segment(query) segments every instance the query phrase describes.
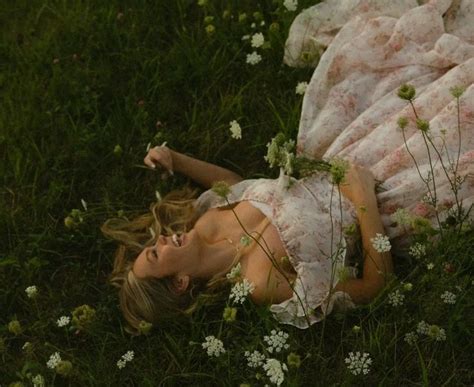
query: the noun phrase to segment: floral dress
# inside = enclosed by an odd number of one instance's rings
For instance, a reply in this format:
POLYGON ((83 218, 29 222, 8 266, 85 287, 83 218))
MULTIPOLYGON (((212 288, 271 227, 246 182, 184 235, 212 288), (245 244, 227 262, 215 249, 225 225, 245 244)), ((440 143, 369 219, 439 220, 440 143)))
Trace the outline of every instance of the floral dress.
MULTIPOLYGON (((392 216, 399 209, 404 209, 411 215, 424 217, 438 227, 432 200, 435 196, 440 220, 445 220, 455 201, 452 186, 456 169, 459 202, 466 211, 473 205, 474 197, 474 2, 469 0, 431 0, 420 6, 413 0, 356 0, 352 1, 326 0, 302 12, 293 22, 285 48, 284 62, 291 66, 304 66, 319 61, 305 93, 297 140, 297 154, 312 158, 330 160, 336 157, 348 160, 369 168, 381 184, 376 196, 385 232, 390 238, 394 254, 400 253, 409 241, 408 228, 392 216), (408 82, 416 88, 416 96, 413 102, 417 117, 410 103, 396 96, 400 85, 408 82), (429 130, 422 132, 415 123, 416 117, 428 122, 429 130), (455 86, 464 91, 459 98, 459 122, 457 101, 450 90, 455 86), (407 117, 408 125, 402 130, 399 126, 399 117, 407 117)), ((342 197, 341 203, 326 173, 317 173, 304 179, 298 180, 288 189, 285 175, 276 180, 262 179, 244 181, 232 186, 230 202, 248 200, 265 214, 276 227, 297 275, 293 297, 279 304, 272 305, 271 310, 279 321, 303 328, 321 320, 337 306, 342 308, 355 307, 347 293, 333 291, 343 269, 354 277, 357 271, 348 265, 348 259, 354 251, 354 241, 343 232, 344 228, 358 223, 352 203, 342 197)), ((211 191, 205 191, 195 203, 201 210, 226 204, 211 191)), ((474 220, 474 211, 470 211, 469 219, 474 220)))

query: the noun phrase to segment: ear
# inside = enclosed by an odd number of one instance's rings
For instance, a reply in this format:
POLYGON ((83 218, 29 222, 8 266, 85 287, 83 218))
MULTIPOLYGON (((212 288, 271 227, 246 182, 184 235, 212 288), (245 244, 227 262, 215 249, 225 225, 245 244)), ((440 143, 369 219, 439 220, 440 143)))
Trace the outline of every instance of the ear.
POLYGON ((171 289, 175 294, 179 295, 185 292, 189 286, 190 278, 188 275, 177 275, 179 276, 174 276, 171 280, 171 289))

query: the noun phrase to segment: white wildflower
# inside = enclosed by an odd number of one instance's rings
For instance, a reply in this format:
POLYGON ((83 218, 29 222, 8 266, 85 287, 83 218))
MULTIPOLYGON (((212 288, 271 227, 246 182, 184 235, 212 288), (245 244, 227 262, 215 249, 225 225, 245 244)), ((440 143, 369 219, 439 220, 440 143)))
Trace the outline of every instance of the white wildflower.
POLYGON ((285 344, 289 336, 288 333, 278 330, 272 330, 270 336, 264 336, 264 340, 268 345, 267 349, 269 353, 273 353, 273 351, 278 352, 279 352, 283 349, 287 349, 289 348, 289 344, 285 344))
POLYGON ((40 374, 38 374, 32 378, 33 387, 45 387, 45 381, 44 377, 40 374))
POLYGON ((441 299, 443 299, 444 303, 451 304, 455 304, 456 302, 456 296, 454 293, 447 291, 446 291, 441 295, 441 299))
POLYGON ((409 250, 409 255, 410 255, 418 259, 426 255, 426 246, 418 242, 411 246, 409 250))
POLYGON ((432 325, 430 325, 428 331, 427 335, 437 341, 445 341, 446 339, 446 334, 444 329, 434 324, 432 325))
POLYGON ((263 363, 265 359, 265 355, 262 354, 258 351, 256 350, 251 353, 249 351, 245 351, 244 355, 246 358, 248 366, 252 368, 256 368, 263 365, 263 363))
POLYGON ((401 294, 399 290, 395 290, 397 291, 391 292, 388 296, 389 300, 388 303, 395 307, 398 306, 403 305, 403 301, 405 297, 403 294, 401 294))
POLYGON ((284 371, 287 371, 288 369, 286 364, 281 362, 276 359, 271 358, 266 360, 265 365, 264 363, 263 368, 266 372, 266 375, 270 378, 270 382, 275 384, 279 386, 283 383, 284 379, 284 371))
POLYGON ((417 333, 426 335, 428 332, 430 325, 423 320, 419 322, 417 326, 417 333))
POLYGON ((245 278, 244 278, 242 282, 237 283, 232 287, 231 292, 229 298, 234 300, 234 303, 238 303, 243 304, 243 303, 247 297, 247 296, 253 292, 255 288, 254 284, 250 282, 245 278))
POLYGON ((122 354, 122 359, 125 361, 129 362, 133 360, 134 356, 134 351, 128 350, 130 351, 127 351, 123 356, 122 354))
POLYGON ((251 54, 247 54, 246 61, 246 63, 253 65, 255 65, 259 63, 262 59, 261 55, 260 55, 255 51, 254 50, 251 54))
POLYGON ((87 204, 84 199, 81 199, 81 203, 85 211, 89 210, 88 209, 87 206, 87 204))
POLYGON ((355 354, 352 352, 349 353, 349 357, 344 359, 347 365, 348 363, 348 368, 352 374, 357 375, 362 374, 360 373, 366 374, 370 371, 369 367, 373 360, 370 358, 370 354, 365 352, 361 356, 361 354, 358 350, 355 354))
POLYGON ((249 40, 250 39, 250 35, 246 34, 247 35, 243 35, 241 39, 241 40, 246 41, 244 40, 249 40))
POLYGON ((228 124, 230 125, 231 137, 235 139, 241 139, 242 137, 241 128, 239 124, 235 119, 228 124))
POLYGON ((306 91, 308 86, 308 82, 299 82, 297 85, 295 90, 296 94, 303 95, 304 95, 306 91))
POLYGON ((226 276, 226 278, 230 280, 235 279, 240 277, 241 271, 241 266, 240 262, 236 264, 226 276))
POLYGON ((119 360, 118 360, 116 364, 118 365, 116 366, 120 369, 123 369, 126 365, 126 361, 121 359, 119 360))
POLYGON ((434 268, 434 264, 432 263, 428 263, 426 266, 428 270, 432 270, 434 268))
POLYGON ((391 219, 401 225, 410 225, 412 221, 413 217, 412 215, 407 209, 403 208, 398 208, 395 212, 390 215, 391 219))
POLYGON ((296 10, 298 5, 298 1, 296 0, 284 0, 283 4, 285 8, 289 11, 294 11, 296 10))
POLYGON ((414 344, 417 340, 418 339, 418 335, 414 332, 410 332, 406 334, 405 333, 404 341, 408 343, 410 345, 414 345, 414 344))
POLYGON ((388 236, 380 234, 381 233, 376 233, 376 237, 374 238, 370 238, 370 240, 374 249, 380 253, 390 251, 391 247, 391 245, 388 236))
POLYGON ((207 349, 207 353, 209 357, 213 356, 218 357, 226 352, 223 345, 223 342, 215 337, 216 336, 211 335, 206 337, 204 342, 202 343, 202 347, 203 349, 207 349))
POLYGON ((26 293, 28 298, 30 298, 35 299, 38 294, 38 290, 36 286, 34 285, 27 287, 25 290, 26 293))
POLYGON ((251 46, 255 48, 257 48, 261 47, 264 43, 264 35, 261 33, 255 33, 252 37, 251 42, 251 46))
POLYGON ((63 327, 69 324, 70 322, 70 317, 66 316, 61 316, 56 322, 57 326, 59 327, 63 327))
POLYGON ((57 368, 56 367, 62 360, 60 355, 59 352, 55 352, 55 353, 51 355, 47 363, 46 363, 48 368, 53 369, 57 368))

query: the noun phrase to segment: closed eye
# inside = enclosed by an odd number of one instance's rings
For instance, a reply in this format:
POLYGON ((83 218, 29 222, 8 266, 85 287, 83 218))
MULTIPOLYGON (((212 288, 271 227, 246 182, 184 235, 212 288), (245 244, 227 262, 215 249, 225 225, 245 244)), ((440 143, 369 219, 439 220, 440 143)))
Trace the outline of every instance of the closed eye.
POLYGON ((156 252, 156 249, 152 249, 152 255, 156 260, 158 257, 158 256, 156 252))

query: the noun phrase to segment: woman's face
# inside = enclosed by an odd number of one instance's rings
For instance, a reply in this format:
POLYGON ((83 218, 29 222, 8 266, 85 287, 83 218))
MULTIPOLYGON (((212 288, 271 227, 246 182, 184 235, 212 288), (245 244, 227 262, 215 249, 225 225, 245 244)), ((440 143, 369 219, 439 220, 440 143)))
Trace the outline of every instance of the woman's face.
POLYGON ((140 278, 148 277, 163 278, 180 274, 185 273, 187 268, 192 267, 194 262, 198 260, 201 250, 201 239, 193 228, 190 232, 179 235, 177 239, 179 246, 176 245, 171 235, 167 237, 160 235, 154 245, 146 248, 139 254, 134 263, 133 267, 133 271, 136 276, 140 278))

